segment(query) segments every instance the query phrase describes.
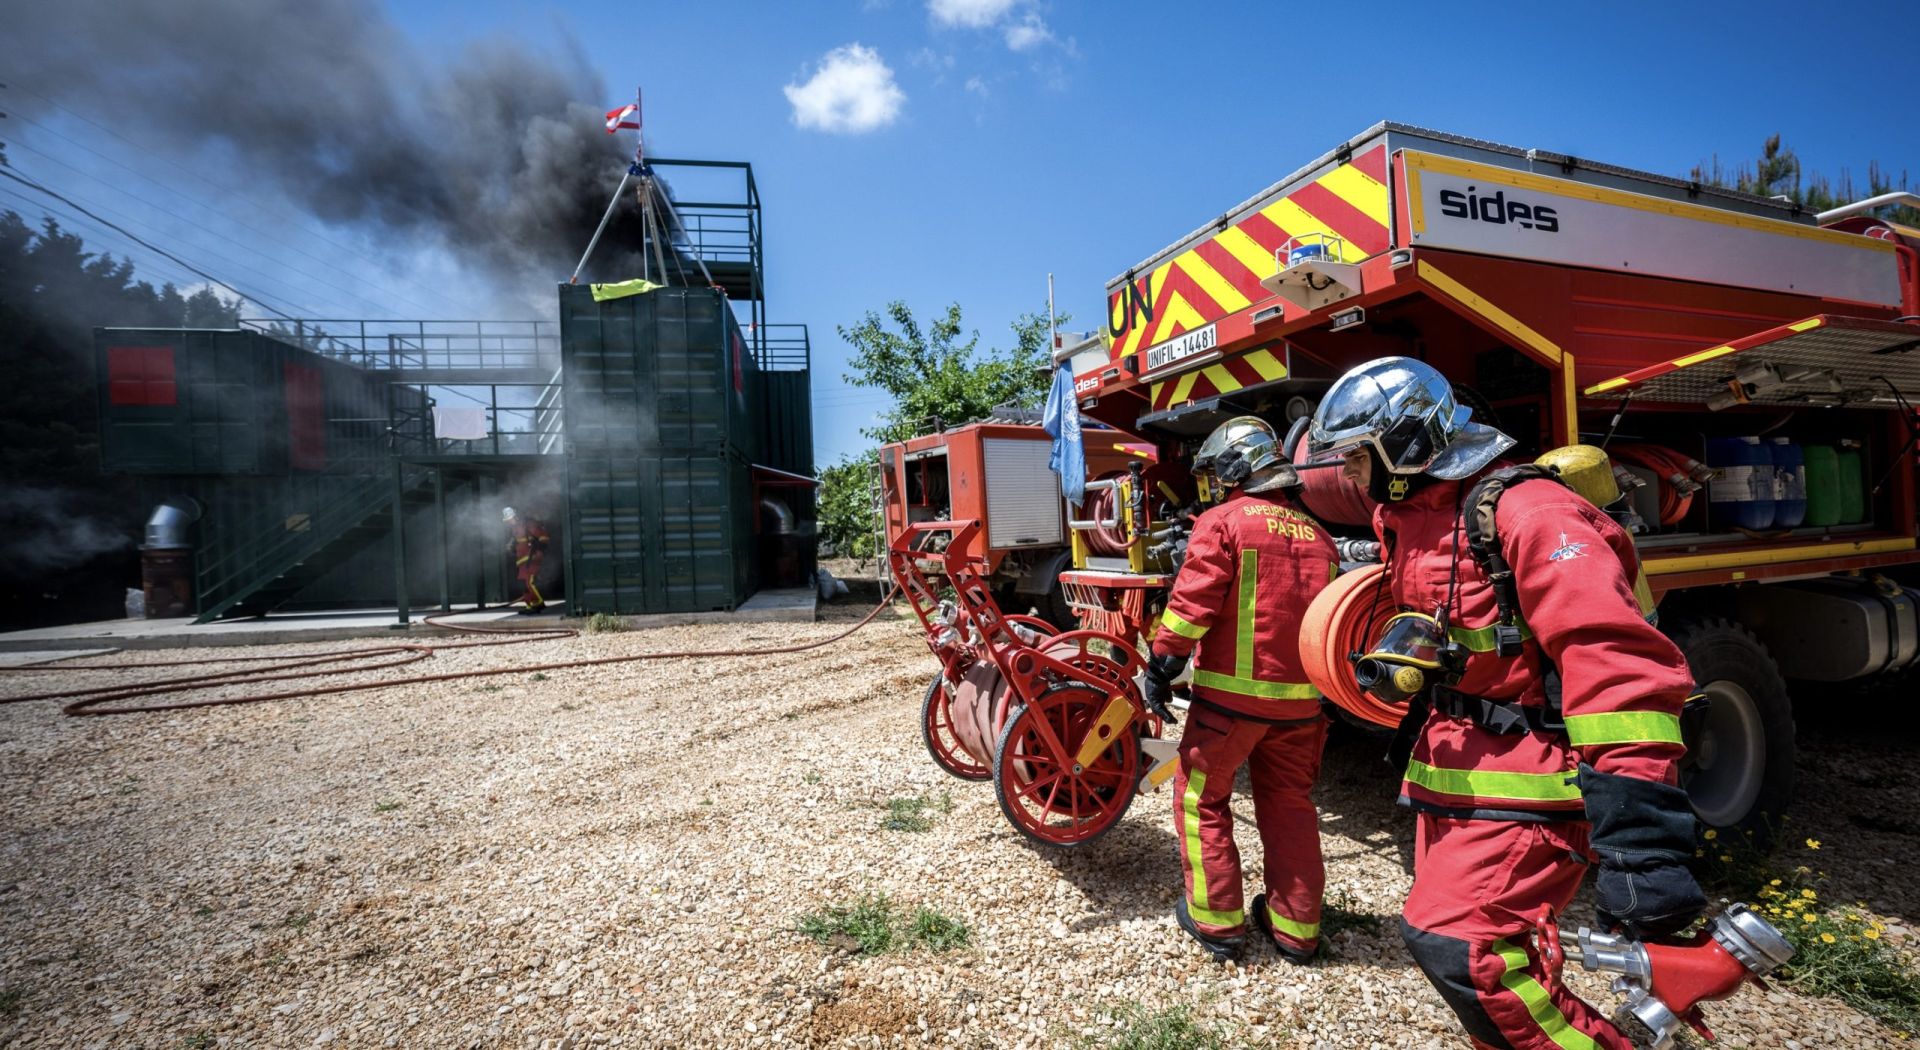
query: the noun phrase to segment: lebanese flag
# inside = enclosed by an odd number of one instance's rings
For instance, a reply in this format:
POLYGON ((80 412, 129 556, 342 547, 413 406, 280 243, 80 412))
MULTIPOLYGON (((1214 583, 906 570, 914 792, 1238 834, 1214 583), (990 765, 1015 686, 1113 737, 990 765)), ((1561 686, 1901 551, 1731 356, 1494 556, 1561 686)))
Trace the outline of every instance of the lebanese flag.
POLYGON ((622 129, 641 130, 639 103, 634 103, 609 111, 606 115, 606 132, 613 134, 622 129))

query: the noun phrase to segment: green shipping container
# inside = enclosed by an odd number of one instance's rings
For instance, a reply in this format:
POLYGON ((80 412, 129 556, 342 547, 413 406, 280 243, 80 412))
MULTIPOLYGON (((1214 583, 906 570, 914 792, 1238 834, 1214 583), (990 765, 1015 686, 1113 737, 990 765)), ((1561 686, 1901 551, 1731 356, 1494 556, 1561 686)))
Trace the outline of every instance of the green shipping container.
POLYGON ((569 495, 567 597, 571 613, 643 614, 733 610, 754 591, 757 574, 751 465, 739 454, 693 455, 660 453, 652 456, 569 456, 568 465, 569 495))
POLYGON ((667 288, 597 303, 587 286, 564 285, 560 287, 561 340, 567 445, 574 454, 592 456, 632 455, 656 451, 714 456, 730 448, 752 459, 759 452, 759 428, 752 411, 760 374, 724 294, 708 289, 667 288))
POLYGON ((763 371, 759 376, 757 417, 760 429, 760 464, 796 474, 813 476, 815 467, 813 457, 810 374, 805 370, 789 371, 763 371))
POLYGON ((367 471, 387 458, 390 397, 420 401, 418 391, 402 389, 391 393, 384 378, 253 331, 101 328, 93 332, 102 437, 102 468, 108 472, 186 476, 289 475, 367 471))

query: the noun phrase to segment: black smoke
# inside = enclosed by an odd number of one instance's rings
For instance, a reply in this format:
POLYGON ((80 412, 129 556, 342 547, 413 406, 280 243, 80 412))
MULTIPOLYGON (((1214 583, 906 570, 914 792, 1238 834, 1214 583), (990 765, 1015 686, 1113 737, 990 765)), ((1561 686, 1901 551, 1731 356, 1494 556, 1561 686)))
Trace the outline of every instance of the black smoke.
MULTIPOLYGON (((487 39, 464 45, 448 56, 427 55, 393 23, 383 5, 361 0, 15 0, 0 35, 0 79, 21 90, 5 92, 8 106, 42 121, 59 119, 35 94, 148 142, 161 136, 179 158, 208 166, 213 181, 269 188, 324 222, 392 237, 397 260, 423 242, 439 246, 519 303, 550 303, 552 283, 567 278, 605 208, 632 149, 631 133, 605 135, 602 114, 613 99, 570 40, 547 52, 513 39, 487 39)), ((596 277, 637 276, 637 221, 628 216, 596 253, 596 277)), ((486 296, 467 294, 449 305, 448 315, 486 296)))

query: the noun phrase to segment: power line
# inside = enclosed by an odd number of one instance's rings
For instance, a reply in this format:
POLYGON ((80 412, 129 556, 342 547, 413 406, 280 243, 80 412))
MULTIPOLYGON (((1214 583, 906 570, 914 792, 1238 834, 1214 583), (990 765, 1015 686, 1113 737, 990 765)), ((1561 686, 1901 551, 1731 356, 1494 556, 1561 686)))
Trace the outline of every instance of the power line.
MULTIPOLYGON (((177 163, 158 151, 143 146, 110 126, 102 124, 34 90, 16 85, 0 84, 0 88, 13 87, 37 98, 72 118, 90 126, 128 145, 141 153, 191 177, 225 195, 251 204, 262 211, 287 217, 321 241, 369 264, 379 266, 375 261, 359 252, 330 238, 313 225, 299 222, 299 216, 275 208, 243 193, 237 188, 223 185, 207 177, 204 173, 177 163)), ((440 293, 412 279, 403 279, 405 283, 433 298, 439 298, 440 293)), ((403 208, 425 220, 432 221, 429 217, 402 203, 403 208)))
POLYGON ((250 296, 177 256, 149 242, 59 193, 33 180, 20 175, 10 168, 0 168, 0 176, 14 181, 62 202, 96 221, 185 268, 189 271, 241 298, 252 300, 285 320, 296 320, 294 316, 269 305, 255 296, 250 296))
MULTIPOLYGON (((57 131, 45 124, 19 114, 13 115, 43 132, 131 173, 136 177, 185 201, 190 205, 212 213, 257 235, 269 242, 280 245, 348 278, 352 281, 379 289, 414 307, 431 312, 433 308, 395 290, 381 287, 380 283, 314 254, 289 241, 277 237, 232 215, 222 213, 182 191, 160 181, 131 165, 116 159, 57 131)), ((340 289, 371 305, 379 304, 347 289, 340 289)), ((63 163, 45 153, 19 143, 24 148, 63 163)), ((71 169, 100 181, 97 177, 66 164, 71 169)), ((135 198, 154 207, 160 207, 142 198, 135 198)), ((250 248, 265 258, 265 253, 250 248)))
MULTIPOLYGON (((309 272, 273 259, 265 253, 219 231, 193 221, 178 213, 144 198, 128 193, 103 179, 67 163, 59 158, 16 140, 13 145, 45 159, 85 178, 91 179, 136 201, 163 215, 197 226, 201 230, 272 263, 283 266, 287 269, 318 284, 335 290, 378 310, 388 309, 375 301, 309 272)), ((239 260, 229 260, 238 264, 239 260)))

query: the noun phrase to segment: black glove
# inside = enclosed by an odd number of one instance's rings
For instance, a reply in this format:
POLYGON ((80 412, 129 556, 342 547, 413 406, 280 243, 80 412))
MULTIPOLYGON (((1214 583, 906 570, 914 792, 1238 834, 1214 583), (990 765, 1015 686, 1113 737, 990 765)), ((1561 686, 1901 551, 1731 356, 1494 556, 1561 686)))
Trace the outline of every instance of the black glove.
POLYGON ((1600 922, 1637 940, 1673 935, 1693 922, 1706 907, 1706 898, 1687 865, 1695 845, 1695 818, 1686 794, 1681 788, 1642 779, 1602 773, 1583 763, 1577 773, 1591 827, 1591 844, 1597 863, 1595 889, 1600 922))
POLYGON ((1187 667, 1188 657, 1167 654, 1151 656, 1147 661, 1143 681, 1142 699, 1148 710, 1166 722, 1174 720, 1174 714, 1170 706, 1172 691, 1171 682, 1187 667))

